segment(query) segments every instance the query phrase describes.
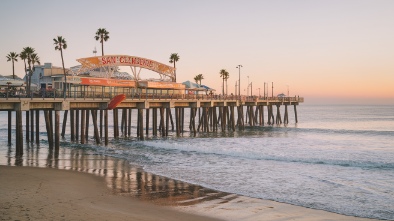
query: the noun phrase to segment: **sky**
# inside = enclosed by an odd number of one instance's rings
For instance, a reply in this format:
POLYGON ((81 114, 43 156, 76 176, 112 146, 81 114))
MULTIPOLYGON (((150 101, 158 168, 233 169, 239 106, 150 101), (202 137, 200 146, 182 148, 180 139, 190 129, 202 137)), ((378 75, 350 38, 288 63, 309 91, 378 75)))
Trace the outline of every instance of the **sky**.
MULTIPOLYGON (((264 94, 264 81, 269 85, 268 95, 272 96, 272 84, 274 95, 282 93, 305 98, 305 103, 365 103, 394 104, 394 0, 299 0, 285 1, 243 0, 159 1, 147 0, 141 1, 61 0, 3 0, 0 10, 0 29, 3 33, 0 42, 0 75, 12 75, 12 63, 7 61, 6 56, 11 52, 20 53, 24 47, 30 46, 35 49, 42 63, 51 63, 55 66, 61 66, 60 52, 54 49, 53 38, 63 35, 69 47, 64 51, 65 67, 80 65, 75 59, 94 56, 93 49, 97 48, 97 55, 101 55, 101 44, 93 38, 98 28, 105 28, 109 33, 110 39, 104 43, 104 55, 128 55, 142 57, 170 65, 169 58, 171 53, 178 53, 180 58, 177 64, 177 82, 192 81, 197 74, 203 74, 202 84, 215 88, 218 95, 222 92, 222 80, 219 73, 221 69, 226 69, 230 75, 228 82, 228 93, 234 93, 235 84, 240 76, 242 94, 246 94, 248 82, 252 84, 252 95, 264 94), (240 71, 235 67, 242 65, 240 71)), ((15 65, 16 76, 24 77, 24 64, 19 60, 15 65)), ((159 75, 143 69, 141 75, 158 77, 159 75)))

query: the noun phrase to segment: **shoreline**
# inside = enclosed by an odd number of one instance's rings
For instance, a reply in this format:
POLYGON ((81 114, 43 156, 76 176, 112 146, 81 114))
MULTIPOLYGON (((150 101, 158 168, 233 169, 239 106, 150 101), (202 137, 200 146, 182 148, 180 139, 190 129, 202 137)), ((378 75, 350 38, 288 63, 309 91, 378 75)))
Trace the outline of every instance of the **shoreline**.
MULTIPOLYGON (((45 181, 52 185, 64 185, 61 192, 68 201, 79 202, 72 197, 81 193, 77 191, 81 186, 92 192, 85 185, 84 180, 88 179, 94 187, 94 196, 86 198, 92 199, 85 202, 79 207, 69 207, 69 212, 74 214, 90 214, 92 219, 103 219, 110 220, 114 218, 114 213, 125 214, 125 217, 118 217, 119 220, 129 216, 139 214, 138 220, 156 220, 163 217, 155 212, 159 207, 162 214, 168 214, 168 218, 161 220, 178 220, 173 217, 184 217, 179 220, 241 220, 248 221, 259 220, 375 220, 373 219, 355 217, 273 201, 254 198, 212 190, 199 186, 160 176, 147 172, 140 168, 132 166, 125 160, 99 155, 88 154, 81 150, 72 150, 68 153, 63 147, 59 157, 48 157, 45 162, 45 166, 31 159, 26 159, 26 166, 11 166, 10 161, 8 166, 0 164, 0 177, 10 177, 10 179, 0 179, 1 192, 0 209, 2 214, 9 211, 12 216, 16 216, 21 213, 11 209, 10 202, 18 202, 18 208, 25 208, 24 195, 36 195, 32 190, 31 186, 44 186, 39 181, 39 177, 45 176, 45 181), (9 193, 8 202, 4 201, 4 189, 7 186, 16 190, 24 187, 22 198, 18 193, 9 193), (69 180, 64 184, 52 179, 64 179, 60 175, 66 173, 69 180), (90 213, 89 209, 94 209, 103 214, 99 216, 90 213), (141 208, 137 210, 126 206, 127 205, 134 207, 137 203, 141 208), (111 205, 103 204, 107 200, 112 201, 111 205), (47 171, 41 174, 41 169, 47 171), (73 184, 80 182, 80 186, 73 184), (109 198, 104 201, 102 197, 109 198)), ((53 192, 39 196, 53 201, 59 193, 53 192)), ((51 206, 64 212, 64 208, 56 207, 64 205, 55 200, 51 206)), ((68 218, 58 214, 60 219, 71 220, 80 219, 77 215, 68 218)), ((24 210, 25 214, 31 214, 35 209, 24 210)), ((26 201, 28 206, 39 206, 32 202, 26 201)), ((15 159, 15 164, 23 160, 15 159)), ((23 219, 23 217, 13 217, 13 219, 23 219)))
POLYGON ((49 168, 21 167, 0 166, 0 177, 7 177, 7 179, 0 179, 0 185, 2 189, 0 193, 0 215, 3 220, 36 220, 40 219, 45 220, 142 220, 146 221, 163 220, 181 220, 204 221, 202 220, 214 221, 218 219, 190 214, 156 205, 127 197, 114 194, 105 186, 105 182, 103 178, 73 171, 68 171, 49 168))

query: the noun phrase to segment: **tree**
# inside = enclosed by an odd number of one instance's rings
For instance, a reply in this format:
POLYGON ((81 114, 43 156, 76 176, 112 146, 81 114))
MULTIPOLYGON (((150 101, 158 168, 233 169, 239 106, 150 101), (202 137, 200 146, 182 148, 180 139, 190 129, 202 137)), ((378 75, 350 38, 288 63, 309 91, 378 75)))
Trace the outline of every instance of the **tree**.
POLYGON ((169 62, 174 64, 174 77, 173 82, 176 82, 176 62, 178 62, 180 58, 178 54, 176 53, 172 53, 170 56, 170 60, 169 62))
POLYGON ((203 75, 204 74, 198 74, 197 77, 198 75, 198 80, 200 81, 200 87, 202 83, 201 82, 204 78, 203 75))
POLYGON ((225 85, 224 87, 224 83, 225 79, 227 84, 227 79, 229 78, 229 74, 225 69, 221 69, 220 72, 220 77, 222 77, 223 81, 222 89, 222 93, 223 95, 225 94, 224 91, 225 85))
POLYGON ((15 62, 19 61, 17 59, 19 55, 15 52, 11 52, 6 56, 7 60, 8 61, 12 61, 13 77, 14 80, 15 78, 15 73, 14 66, 14 62, 15 62))
POLYGON ((103 45, 105 40, 106 42, 109 38, 109 32, 104 28, 99 28, 96 33, 95 39, 97 40, 95 41, 100 41, 102 48, 102 56, 104 56, 104 49, 103 45))
POLYGON ((67 78, 64 64, 63 53, 63 49, 65 50, 67 47, 67 43, 65 39, 61 36, 58 36, 56 40, 56 38, 52 39, 54 40, 55 50, 59 50, 61 54, 62 64, 64 75, 65 83, 64 81, 63 98, 66 98, 67 82, 67 78))
POLYGON ((32 75, 31 66, 31 54, 33 54, 35 50, 33 48, 29 47, 25 47, 21 53, 22 54, 27 57, 23 60, 27 59, 29 68, 24 71, 27 73, 26 78, 27 89, 26 90, 29 95, 30 93, 31 75, 32 75))
POLYGON ((197 84, 198 84, 199 78, 197 74, 194 78, 194 79, 196 83, 197 84))
MULTIPOLYGON (((27 54, 24 50, 20 53, 19 57, 20 55, 20 57, 24 62, 24 69, 26 75, 27 73, 27 69, 26 64, 27 54)), ((27 78, 26 79, 27 81, 27 78)))
MULTIPOLYGON (((31 82, 33 73, 35 69, 34 64, 36 64, 40 65, 40 59, 36 53, 32 53, 28 58, 28 60, 31 60, 27 63, 29 63, 29 71, 30 75, 29 80, 29 86, 28 84, 29 90, 29 94, 31 90, 31 82)), ((34 49, 33 50, 34 52, 34 49)))

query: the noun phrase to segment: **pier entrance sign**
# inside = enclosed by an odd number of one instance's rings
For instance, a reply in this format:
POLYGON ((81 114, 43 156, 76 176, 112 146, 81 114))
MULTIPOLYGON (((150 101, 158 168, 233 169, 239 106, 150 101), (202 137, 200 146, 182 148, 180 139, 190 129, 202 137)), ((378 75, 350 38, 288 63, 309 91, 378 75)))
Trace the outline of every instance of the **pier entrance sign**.
POLYGON ((140 80, 139 76, 142 68, 150 70, 155 72, 159 74, 161 81, 165 78, 175 79, 175 69, 172 67, 153 60, 148 59, 134 56, 122 55, 107 55, 103 56, 99 56, 82 58, 76 60, 82 64, 81 68, 74 74, 77 75, 92 70, 100 68, 105 70, 107 78, 111 78, 113 74, 119 66, 129 66, 131 69, 135 80, 140 80), (136 69, 139 68, 139 70, 136 69))

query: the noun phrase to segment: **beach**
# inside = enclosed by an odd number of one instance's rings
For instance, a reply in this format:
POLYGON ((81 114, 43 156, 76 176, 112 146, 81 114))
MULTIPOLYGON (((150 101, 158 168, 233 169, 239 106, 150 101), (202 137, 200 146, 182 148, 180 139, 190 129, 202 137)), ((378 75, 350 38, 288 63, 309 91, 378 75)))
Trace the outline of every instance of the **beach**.
POLYGON ((106 186, 104 179, 96 176, 84 173, 46 168, 20 167, 12 167, 0 166, 0 184, 1 188, 0 195, 0 214, 1 220, 142 220, 146 221, 155 220, 191 220, 195 221, 206 220, 219 220, 211 218, 189 214, 174 210, 170 208, 157 206, 150 203, 145 203, 138 200, 113 194, 106 186))
POLYGON ((62 170, 51 168, 45 168, 10 166, 0 166, 0 210, 1 220, 139 220, 143 221, 158 220, 245 220, 369 220, 317 210, 266 200, 257 199, 230 194, 211 194, 211 199, 199 200, 206 197, 199 197, 188 200, 181 199, 175 204, 177 200, 167 198, 167 202, 162 200, 143 200, 120 194, 106 186, 106 180, 102 177, 73 170, 62 170))

